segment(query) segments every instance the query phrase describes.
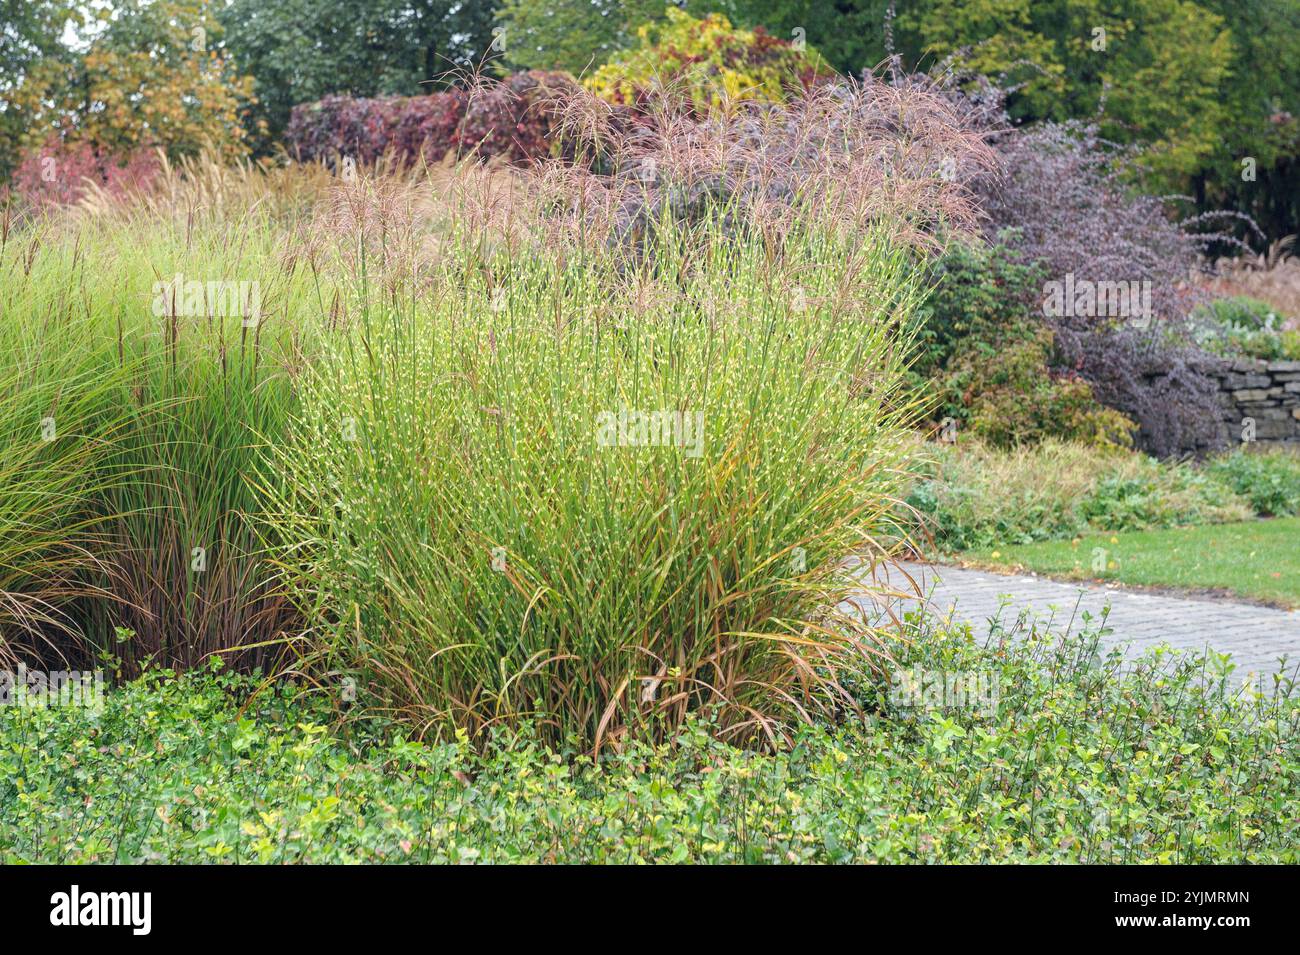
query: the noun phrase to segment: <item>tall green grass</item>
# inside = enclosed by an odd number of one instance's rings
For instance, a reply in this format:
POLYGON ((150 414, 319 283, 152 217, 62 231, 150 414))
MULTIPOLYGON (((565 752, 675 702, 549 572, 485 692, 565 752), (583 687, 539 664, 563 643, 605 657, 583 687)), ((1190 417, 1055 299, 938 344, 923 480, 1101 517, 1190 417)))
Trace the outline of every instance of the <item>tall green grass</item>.
MULTIPOLYGON (((27 315, 27 324, 6 319, 0 326, 0 472, 0 665, 29 654, 61 656, 75 644, 80 632, 65 610, 78 591, 77 577, 93 558, 86 546, 90 537, 89 502, 104 479, 97 469, 112 437, 112 424, 95 414, 113 388, 113 382, 81 348, 43 349, 29 335, 32 321, 60 329, 66 343, 80 337, 81 329, 51 304, 44 312, 27 315)), ((14 282, 10 268, 0 272, 0 310, 10 317, 14 282)))
MULTIPOLYGON (((289 626, 295 615, 275 592, 252 523, 261 506, 249 478, 263 443, 282 431, 291 403, 288 369, 310 325, 303 315, 319 312, 308 279, 276 255, 277 236, 257 214, 231 220, 191 209, 188 214, 108 216, 47 223, 8 237, 0 261, 1 348, 0 455, 0 511, 6 526, 0 587, 13 618, 10 652, 37 642, 66 652, 111 650, 131 673, 148 664, 189 667, 216 650, 273 640, 289 626), (156 284, 179 274, 187 280, 261 282, 263 313, 255 324, 238 315, 184 314, 184 304, 166 299, 162 315, 155 314, 156 284), (52 418, 55 438, 45 442, 39 422, 52 418)), ((254 651, 248 661, 262 661, 267 652, 254 651)))
POLYGON ((195 182, 131 209, 106 208, 24 230, 0 251, 4 306, 0 467, 27 477, 0 487, 0 516, 18 530, 2 555, 5 605, 29 607, 25 639, 119 657, 127 674, 152 666, 193 667, 218 652, 240 666, 271 665, 292 644, 304 672, 358 692, 361 704, 401 716, 423 735, 479 734, 499 723, 539 725, 551 741, 598 748, 633 736, 667 738, 693 710, 710 709, 728 738, 777 742, 817 713, 838 715, 855 707, 850 688, 870 675, 885 648, 841 606, 862 583, 845 568, 848 557, 887 558, 894 545, 903 430, 915 413, 903 384, 918 274, 888 221, 852 228, 791 205, 780 229, 766 231, 735 208, 693 210, 691 224, 660 220, 634 255, 598 230, 559 242, 536 203, 503 208, 526 184, 514 179, 486 199, 409 180, 266 182, 285 202, 263 203, 256 178, 193 173, 195 182), (154 306, 156 282, 188 279, 259 282, 264 308, 258 322, 154 306), (58 441, 32 444, 44 408, 58 406, 58 441), (665 433, 619 434, 650 415, 665 433))
POLYGON ((281 491, 272 521, 287 582, 336 680, 357 680, 363 703, 399 714, 427 733, 479 732, 500 722, 534 721, 555 739, 593 746, 672 731, 692 709, 713 708, 725 735, 774 742, 810 715, 853 708, 843 686, 869 672, 883 649, 858 620, 835 609, 854 588, 842 562, 853 554, 885 555, 903 421, 913 413, 901 388, 910 315, 919 294, 907 256, 882 230, 852 237, 794 228, 777 248, 760 235, 728 235, 721 217, 695 229, 661 222, 655 257, 630 271, 616 253, 521 247, 480 258, 481 247, 468 238, 426 289, 393 297, 363 285, 353 334, 331 338, 299 382, 301 406, 286 443, 270 447, 267 492, 281 491), (609 432, 611 418, 638 413, 681 415, 704 426, 700 440, 624 443, 609 432))

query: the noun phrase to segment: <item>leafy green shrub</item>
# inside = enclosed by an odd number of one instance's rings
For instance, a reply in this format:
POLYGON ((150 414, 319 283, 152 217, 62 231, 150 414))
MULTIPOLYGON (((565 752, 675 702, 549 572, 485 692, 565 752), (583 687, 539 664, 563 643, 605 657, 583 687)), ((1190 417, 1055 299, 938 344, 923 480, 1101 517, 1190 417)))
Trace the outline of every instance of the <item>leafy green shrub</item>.
POLYGON ((1267 361, 1284 360, 1300 360, 1300 329, 1269 330, 1255 332, 1227 331, 1207 342, 1208 350, 1226 357, 1249 357, 1267 361))
POLYGON ((1047 328, 1038 328, 1028 337, 1008 341, 994 351, 983 343, 969 342, 969 350, 955 360, 944 383, 949 390, 959 389, 968 397, 967 422, 971 433, 999 447, 1036 442, 1047 436, 1108 448, 1129 448, 1136 426, 1121 414, 1098 403, 1089 384, 1073 373, 1052 371, 1048 366, 1053 333, 1047 328))
POLYGON ((1251 452, 1238 450, 1218 458, 1207 465, 1207 472, 1250 502, 1256 512, 1266 515, 1285 516, 1300 513, 1300 454, 1282 449, 1251 452))
POLYGON ((1247 518, 1253 515, 1234 492, 1203 472, 1190 466, 1161 465, 1149 458, 1142 458, 1140 466, 1106 476, 1097 482, 1092 492, 1078 504, 1079 512, 1090 528, 1097 530, 1128 530, 1222 522, 1226 520, 1247 518))
POLYGON ((798 49, 789 41, 768 35, 760 26, 751 31, 733 27, 724 15, 710 14, 699 20, 669 5, 665 21, 646 24, 639 28, 640 47, 616 54, 583 83, 593 93, 618 105, 641 106, 648 100, 666 93, 681 97, 702 113, 729 101, 754 98, 782 101, 790 91, 807 89, 821 76, 830 76, 833 72, 812 49, 798 49))
POLYGON ((1198 310, 1198 314, 1208 317, 1222 328, 1250 332, 1270 330, 1278 326, 1279 320, 1276 310, 1263 301, 1243 296, 1233 296, 1212 301, 1198 310))
POLYGON ((1266 302, 1244 296, 1234 296, 1215 300, 1200 308, 1193 316, 1201 322, 1198 339, 1204 347, 1213 352, 1230 357, 1243 356, 1269 360, 1300 360, 1300 331, 1283 329, 1285 319, 1266 302))
POLYGON ((400 862, 873 862, 1294 863, 1300 860, 1299 703, 1285 682, 1275 696, 1243 697, 1222 658, 1152 656, 1130 667, 1098 651, 1096 622, 1069 639, 1003 626, 986 644, 964 629, 941 633, 909 625, 893 687, 862 695, 873 722, 806 729, 789 749, 768 756, 721 743, 707 722, 688 721, 669 746, 635 742, 593 761, 576 744, 541 748, 532 734, 497 731, 481 751, 460 738, 430 745, 410 741, 379 719, 339 719, 334 697, 281 684, 258 690, 256 679, 199 673, 179 678, 159 671, 109 694, 102 711, 0 706, 0 863, 400 862), (973 677, 990 690, 972 707, 902 692, 914 674, 964 685, 973 677))
POLYGON ((938 414, 963 423, 976 436, 1002 448, 1052 437, 1110 447, 1129 447, 1135 425, 1118 412, 1101 406, 1088 383, 1069 371, 1053 367, 1053 333, 1036 315, 1042 270, 1027 263, 1003 240, 988 247, 956 242, 929 269, 933 289, 924 310, 918 358, 912 372, 917 385, 938 391, 938 414))
MULTIPOLYGON (((1042 270, 1020 257, 1004 240, 985 244, 954 242, 928 266, 928 279, 931 290, 922 309, 915 372, 925 380, 940 374, 952 358, 966 348, 968 341, 994 345, 1007 330, 1021 325, 1025 316, 1033 311, 1042 283, 1042 270)), ((945 414, 958 415, 964 411, 961 402, 942 408, 945 414)))

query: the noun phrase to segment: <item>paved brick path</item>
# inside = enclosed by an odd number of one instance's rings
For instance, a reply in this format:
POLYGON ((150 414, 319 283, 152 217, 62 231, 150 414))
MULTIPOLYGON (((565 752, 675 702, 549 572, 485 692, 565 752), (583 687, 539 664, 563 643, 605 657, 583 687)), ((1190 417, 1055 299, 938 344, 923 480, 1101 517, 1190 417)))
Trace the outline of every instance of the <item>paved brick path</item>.
MULTIPOLYGON (((1086 610, 1096 619, 1109 603, 1111 610, 1106 624, 1113 632, 1104 638, 1104 644, 1124 646, 1130 655, 1167 642, 1172 647, 1232 653, 1240 677, 1248 673, 1269 674, 1278 671, 1278 658, 1288 654, 1287 670, 1293 673, 1300 660, 1300 613, 1220 600, 1184 598, 1021 575, 1005 575, 946 566, 911 563, 901 566, 922 585, 932 611, 980 626, 998 614, 1000 605, 1009 601, 1000 618, 1009 625, 1022 609, 1041 619, 1052 618, 1061 629, 1086 610)), ((900 589, 910 589, 896 576, 893 584, 900 589)), ((915 600, 895 603, 915 607, 915 600)), ((1075 619, 1075 630, 1083 623, 1075 619)))

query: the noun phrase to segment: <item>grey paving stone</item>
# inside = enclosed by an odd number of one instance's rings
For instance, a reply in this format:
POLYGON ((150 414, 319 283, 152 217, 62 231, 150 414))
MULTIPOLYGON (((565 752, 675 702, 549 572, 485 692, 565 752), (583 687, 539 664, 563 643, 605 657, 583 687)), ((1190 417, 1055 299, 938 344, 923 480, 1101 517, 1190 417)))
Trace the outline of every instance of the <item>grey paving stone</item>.
MULTIPOLYGON (((1197 599, 1123 590, 1094 584, 1059 581, 1023 575, 1005 575, 947 566, 905 563, 887 578, 877 575, 877 583, 886 582, 901 590, 912 590, 900 570, 914 578, 925 595, 926 612, 983 627, 1000 613, 1002 621, 1012 621, 1023 611, 1040 620, 1052 619, 1063 628, 1073 616, 1076 629, 1085 610, 1097 618, 1109 607, 1106 625, 1112 631, 1102 639, 1107 646, 1120 646, 1130 655, 1164 643, 1180 649, 1205 649, 1231 654, 1241 673, 1258 673, 1262 678, 1278 670, 1278 658, 1287 654, 1290 671, 1300 662, 1300 613, 1217 599, 1197 599)), ((914 609, 923 602, 915 597, 897 597, 883 603, 896 613, 914 609)), ((882 613, 879 606, 868 612, 882 613)))

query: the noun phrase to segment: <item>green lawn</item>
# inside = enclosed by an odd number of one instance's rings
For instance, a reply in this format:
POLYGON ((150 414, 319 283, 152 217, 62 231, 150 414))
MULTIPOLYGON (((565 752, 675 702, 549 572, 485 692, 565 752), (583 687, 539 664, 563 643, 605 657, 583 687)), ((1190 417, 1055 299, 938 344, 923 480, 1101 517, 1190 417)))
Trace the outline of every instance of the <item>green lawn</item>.
POLYGON ((1022 569, 1053 576, 1195 590, 1219 590, 1288 607, 1300 607, 1300 517, 1192 527, 1093 535, 1075 539, 968 551, 959 555, 963 561, 979 566, 1022 569), (1094 570, 1104 555, 1105 570, 1094 570))

